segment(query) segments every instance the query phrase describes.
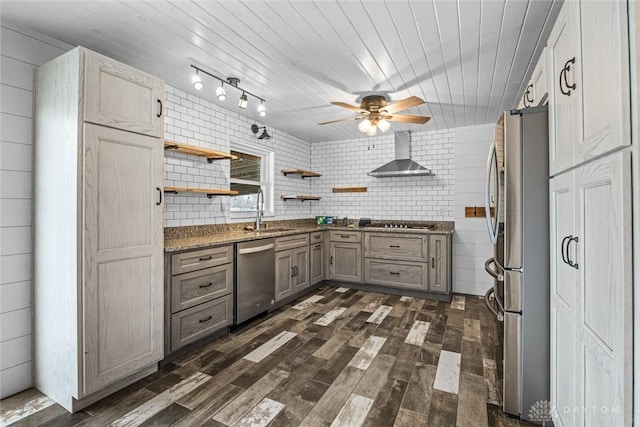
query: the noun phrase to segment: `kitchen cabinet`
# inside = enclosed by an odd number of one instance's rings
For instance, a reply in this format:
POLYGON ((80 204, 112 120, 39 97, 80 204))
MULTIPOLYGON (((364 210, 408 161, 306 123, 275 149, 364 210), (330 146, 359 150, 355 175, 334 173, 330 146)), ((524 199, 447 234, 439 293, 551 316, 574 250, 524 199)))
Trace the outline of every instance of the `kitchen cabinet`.
POLYGON ((276 250, 275 259, 276 264, 275 273, 275 301, 280 301, 303 290, 309 286, 309 233, 283 237, 275 239, 275 246, 276 250), (294 248, 283 250, 283 248, 293 247, 294 248))
POLYGON ((186 345, 211 335, 231 325, 233 321, 233 287, 234 279, 233 246, 228 245, 167 255, 167 263, 170 267, 166 285, 169 310, 166 314, 167 329, 165 338, 168 355, 186 345))
POLYGON ((557 426, 587 425, 630 425, 632 410, 631 392, 633 375, 630 355, 632 351, 632 305, 631 185, 631 161, 629 152, 618 152, 590 162, 573 170, 553 178, 550 183, 551 243, 551 406, 559 408, 598 408, 594 411, 559 411, 554 421, 557 426))
POLYGON ((548 100, 548 84, 547 80, 549 74, 547 70, 548 62, 549 64, 550 49, 546 47, 543 50, 533 71, 530 79, 521 98, 517 107, 519 109, 538 106, 546 104, 548 100))
POLYGON ((310 234, 309 255, 310 253, 310 285, 314 285, 323 281, 326 277, 325 258, 326 260, 325 251, 324 238, 325 232, 315 232, 310 234))
POLYGON ((451 254, 452 248, 450 235, 429 234, 429 290, 433 292, 446 293, 451 292, 451 276, 452 272, 451 259, 451 254))
POLYGON ((550 172, 554 175, 581 163, 630 144, 630 94, 627 2, 599 2, 587 1, 583 2, 565 2, 550 35, 548 46, 552 51, 551 75, 549 81, 554 83, 550 89, 550 172))
POLYGON ((157 362, 163 357, 163 207, 161 189, 163 185, 163 150, 160 136, 163 126, 161 110, 164 97, 164 86, 161 80, 79 46, 37 69, 35 98, 34 253, 34 385, 66 409, 73 412, 157 370, 157 362))
POLYGON ((329 230, 329 261, 328 274, 330 280, 358 283, 363 283, 362 265, 363 261, 362 254, 362 233, 358 231, 329 230))

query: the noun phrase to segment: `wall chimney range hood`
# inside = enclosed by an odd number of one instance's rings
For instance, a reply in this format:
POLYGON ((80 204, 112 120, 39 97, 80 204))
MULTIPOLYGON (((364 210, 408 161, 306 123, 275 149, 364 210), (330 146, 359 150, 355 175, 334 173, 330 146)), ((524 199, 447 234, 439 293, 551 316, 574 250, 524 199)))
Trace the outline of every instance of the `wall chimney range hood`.
POLYGON ((368 175, 376 178, 399 177, 422 176, 434 176, 432 171, 415 162, 410 159, 410 131, 404 131, 402 132, 395 132, 395 160, 392 161, 368 173, 368 175))

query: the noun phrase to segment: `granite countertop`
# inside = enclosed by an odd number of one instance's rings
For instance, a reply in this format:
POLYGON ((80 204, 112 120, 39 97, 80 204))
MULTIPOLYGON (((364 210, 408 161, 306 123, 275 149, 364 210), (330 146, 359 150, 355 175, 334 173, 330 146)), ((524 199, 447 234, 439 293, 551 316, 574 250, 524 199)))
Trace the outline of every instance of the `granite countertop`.
POLYGON ((371 226, 366 227, 350 226, 319 225, 307 220, 302 221, 290 221, 282 224, 278 222, 271 226, 259 231, 247 231, 240 225, 201 226, 187 227, 176 227, 172 229, 165 229, 165 237, 164 244, 166 253, 225 245, 246 241, 285 236, 313 232, 330 230, 337 231, 353 231, 360 232, 364 231, 390 233, 415 234, 452 234, 454 230, 453 222, 432 222, 424 225, 424 228, 390 228, 371 226))

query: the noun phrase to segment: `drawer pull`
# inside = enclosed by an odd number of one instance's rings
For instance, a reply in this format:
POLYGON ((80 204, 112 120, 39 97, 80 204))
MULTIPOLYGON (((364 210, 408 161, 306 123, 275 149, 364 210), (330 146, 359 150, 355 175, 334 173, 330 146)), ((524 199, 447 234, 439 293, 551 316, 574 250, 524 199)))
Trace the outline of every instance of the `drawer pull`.
POLYGON ((348 238, 351 236, 349 235, 343 235, 345 234, 339 236, 342 238, 348 238))
POLYGON ((399 276, 400 274, 400 272, 394 272, 390 271, 390 273, 389 271, 390 275, 399 276))
POLYGON ((213 258, 210 254, 210 256, 202 257, 199 258, 199 261, 207 261, 212 259, 213 258))
POLYGON ((435 268, 435 259, 436 258, 432 257, 432 268, 435 268))
POLYGON ((314 247, 317 249, 323 248, 322 247, 322 245, 320 244, 318 244, 314 247))
POLYGON ((320 235, 316 235, 315 234, 314 239, 319 239, 322 237, 320 235))
POLYGON ((213 284, 214 283, 210 282, 207 284, 203 284, 199 285, 199 288, 207 288, 212 286, 213 284))
POLYGON ((212 316, 211 315, 207 317, 207 318, 199 320, 199 323, 203 323, 207 322, 212 319, 212 316))
POLYGON ((398 245, 391 245, 388 247, 393 248, 400 248, 400 246, 398 245))

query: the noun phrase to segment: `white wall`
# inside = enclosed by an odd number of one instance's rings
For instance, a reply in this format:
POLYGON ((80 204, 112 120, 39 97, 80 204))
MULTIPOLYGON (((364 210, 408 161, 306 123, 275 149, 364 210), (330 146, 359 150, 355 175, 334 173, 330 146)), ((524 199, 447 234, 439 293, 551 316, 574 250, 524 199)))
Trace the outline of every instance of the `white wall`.
MULTIPOLYGON (((285 177, 280 170, 292 168, 310 169, 310 143, 273 128, 266 127, 272 139, 258 140, 250 128, 255 121, 241 115, 235 110, 223 108, 204 99, 167 85, 165 128, 165 139, 229 153, 232 143, 240 143, 257 147, 274 152, 274 175, 275 180, 274 217, 265 219, 311 218, 315 202, 283 201, 279 197, 285 194, 307 195, 310 190, 310 180, 294 176, 285 177)), ((165 226, 182 226, 247 221, 247 218, 234 218, 229 211, 229 197, 219 196, 208 199, 205 194, 180 193, 176 195, 167 195, 165 199, 165 226)), ((229 161, 224 159, 210 164, 204 158, 167 152, 165 156, 165 186, 229 189, 229 161)), ((230 105, 234 108, 235 101, 230 99, 230 105)))
POLYGON ((348 140, 319 142, 311 144, 311 167, 313 171, 321 173, 321 178, 311 180, 311 193, 323 197, 314 212, 319 215, 347 216, 352 218, 369 217, 374 219, 437 220, 454 220, 454 133, 450 129, 439 131, 417 131, 411 133, 411 156, 413 160, 432 170, 436 176, 422 176, 406 178, 373 178, 366 174, 372 170, 394 159, 395 146, 393 132, 373 138, 368 137, 348 140), (332 193, 332 187, 367 187, 367 193, 332 193))
POLYGON ((484 125, 459 128, 455 130, 455 231, 453 238, 453 292, 482 295, 493 285, 492 278, 484 271, 484 262, 493 255, 493 247, 488 236, 485 219, 476 217, 472 218, 465 218, 465 206, 484 206, 484 177, 486 160, 488 151, 493 141, 495 124, 484 125))
POLYGON ((0 84, 0 248, 0 399, 31 386, 31 300, 32 254, 31 222, 32 210, 32 109, 33 72, 34 68, 59 55, 71 47, 59 41, 3 23, 0 29, 0 49, 1 63, 0 84))

